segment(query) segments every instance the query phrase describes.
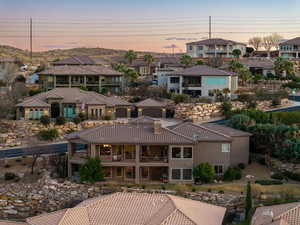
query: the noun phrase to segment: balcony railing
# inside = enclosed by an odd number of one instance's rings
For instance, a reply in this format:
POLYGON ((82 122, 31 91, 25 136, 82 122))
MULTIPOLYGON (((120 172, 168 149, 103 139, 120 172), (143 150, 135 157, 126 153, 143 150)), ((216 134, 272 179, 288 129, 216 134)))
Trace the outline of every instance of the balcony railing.
POLYGON ((201 83, 183 83, 182 86, 185 87, 201 87, 201 83))
POLYGON ((159 162, 168 163, 168 157, 166 156, 163 157, 159 156, 141 156, 140 161, 141 162, 159 162))
POLYGON ((119 81, 102 81, 101 84, 104 85, 110 85, 117 86, 121 85, 121 82, 119 81))

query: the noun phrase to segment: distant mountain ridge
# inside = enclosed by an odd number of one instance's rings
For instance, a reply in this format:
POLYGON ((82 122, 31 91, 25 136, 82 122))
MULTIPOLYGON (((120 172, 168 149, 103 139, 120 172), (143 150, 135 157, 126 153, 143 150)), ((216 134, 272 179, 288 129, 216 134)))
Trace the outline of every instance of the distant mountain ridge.
MULTIPOLYGON (((119 56, 124 56, 126 50, 121 50, 101 48, 90 48, 80 47, 82 48, 61 49, 57 49, 39 52, 33 52, 33 64, 37 64, 42 61, 46 62, 50 62, 57 59, 61 59, 72 56, 81 55, 87 55, 94 58, 108 62, 112 61, 114 57, 119 56)), ((16 57, 20 59, 24 63, 30 63, 30 54, 28 50, 24 50, 10 46, 6 45, 0 45, 0 57, 16 57)), ((145 52, 137 51, 138 56, 142 56, 143 54, 150 53, 156 56, 167 55, 162 53, 149 52, 145 52)))

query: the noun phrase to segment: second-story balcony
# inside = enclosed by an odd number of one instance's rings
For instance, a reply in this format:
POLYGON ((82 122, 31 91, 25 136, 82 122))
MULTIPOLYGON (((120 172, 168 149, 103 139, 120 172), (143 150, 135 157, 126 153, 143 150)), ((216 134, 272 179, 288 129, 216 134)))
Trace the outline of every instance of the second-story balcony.
POLYGON ((119 86, 123 83, 121 81, 107 80, 104 81, 103 82, 102 80, 101 85, 112 86, 119 86))
POLYGON ((184 83, 183 82, 182 87, 188 88, 186 87, 201 87, 201 83, 184 83))

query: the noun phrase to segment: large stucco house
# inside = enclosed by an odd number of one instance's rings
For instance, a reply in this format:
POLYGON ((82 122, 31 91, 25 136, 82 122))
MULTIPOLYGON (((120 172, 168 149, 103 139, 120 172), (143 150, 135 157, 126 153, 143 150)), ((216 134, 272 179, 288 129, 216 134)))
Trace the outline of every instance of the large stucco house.
POLYGON ((286 41, 279 44, 280 49, 279 50, 279 56, 284 57, 282 58, 293 59, 300 59, 300 37, 297 37, 286 41))
POLYGON ((83 113, 90 119, 102 119, 106 116, 108 116, 112 119, 119 118, 126 118, 131 116, 132 104, 117 97, 109 97, 93 92, 85 91, 78 88, 56 88, 49 91, 38 94, 27 98, 18 104, 16 106, 17 113, 16 114, 17 119, 23 119, 27 120, 34 119, 39 119, 43 115, 48 115, 52 118, 55 118, 59 116, 63 116, 66 118, 75 118, 79 113, 83 113))
POLYGON ((34 217, 27 218, 25 222, 18 222, 0 221, 0 225, 222 225, 224 217, 226 212, 226 208, 194 200, 183 198, 178 196, 163 194, 135 193, 126 193, 124 192, 105 195, 84 201, 72 208, 68 208, 49 213, 45 213, 34 217))
POLYGON ((229 166, 236 166, 240 163, 247 164, 249 155, 249 133, 214 124, 198 125, 189 122, 181 123, 167 127, 163 126, 161 121, 152 119, 148 117, 141 117, 131 121, 127 124, 104 125, 81 131, 70 134, 66 137, 68 141, 69 177, 78 176, 78 170, 81 165, 87 162, 88 158, 99 158, 104 169, 105 173, 105 178, 123 182, 125 181, 138 183, 149 182, 168 182, 172 183, 181 182, 193 182, 193 168, 201 163, 208 162, 214 166, 217 174, 222 175, 229 166))
POLYGON ((206 96, 212 96, 214 92, 213 91, 217 89, 222 90, 228 88, 233 94, 237 90, 238 86, 238 78, 237 74, 230 72, 207 66, 208 65, 200 65, 194 66, 189 68, 178 70, 168 74, 168 79, 167 88, 169 92, 173 92, 181 94, 186 94, 190 95, 194 97, 206 96))
POLYGON ((45 90, 50 90, 54 88, 61 87, 66 87, 70 88, 75 87, 84 87, 92 91, 103 91, 104 88, 109 92, 118 94, 122 93, 123 85, 123 74, 115 70, 110 67, 96 64, 92 59, 86 56, 85 57, 81 56, 82 57, 73 57, 54 62, 52 66, 39 73, 39 83, 41 88, 45 90))
POLYGON ((222 39, 218 38, 211 38, 213 39, 209 39, 193 42, 191 42, 186 44, 187 48, 187 54, 194 58, 208 58, 217 57, 228 58, 232 58, 234 57, 232 53, 234 49, 238 49, 242 52, 241 56, 245 55, 246 51, 246 44, 240 43, 235 41, 222 39))

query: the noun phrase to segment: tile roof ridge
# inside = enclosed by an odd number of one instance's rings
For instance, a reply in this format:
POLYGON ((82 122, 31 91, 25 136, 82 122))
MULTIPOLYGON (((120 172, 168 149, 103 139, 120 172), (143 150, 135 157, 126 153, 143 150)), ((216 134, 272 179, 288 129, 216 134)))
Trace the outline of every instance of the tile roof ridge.
POLYGON ((198 127, 213 133, 224 137, 229 139, 232 140, 232 139, 231 137, 220 132, 214 130, 210 128, 204 127, 206 126, 201 126, 201 125, 189 122, 191 125, 198 127))
POLYGON ((57 225, 64 225, 62 223, 67 214, 71 209, 72 208, 68 208, 62 217, 57 225))
POLYGON ((300 207, 300 203, 298 201, 298 205, 293 207, 294 208, 288 209, 288 210, 283 212, 283 213, 280 214, 273 218, 276 219, 284 219, 280 217, 282 217, 287 214, 291 211, 296 210, 298 209, 298 211, 300 207))
POLYGON ((191 138, 176 132, 177 131, 174 131, 166 127, 162 127, 162 129, 168 130, 167 131, 179 136, 180 136, 188 140, 193 142, 194 144, 195 142, 195 140, 191 138))
POLYGON ((116 193, 111 194, 104 196, 106 197, 101 196, 101 198, 98 198, 100 199, 96 201, 91 203, 84 206, 80 206, 78 207, 83 207, 87 209, 88 210, 89 208, 99 204, 100 203, 102 203, 104 201, 109 200, 115 196, 117 196, 123 193, 119 192, 118 192, 116 193))
POLYGON ((71 208, 67 208, 69 209, 62 209, 60 210, 47 213, 43 213, 39 215, 27 218, 25 222, 31 225, 35 225, 36 224, 32 224, 31 222, 28 221, 33 218, 38 218, 51 214, 55 214, 61 211, 66 211, 71 208))

